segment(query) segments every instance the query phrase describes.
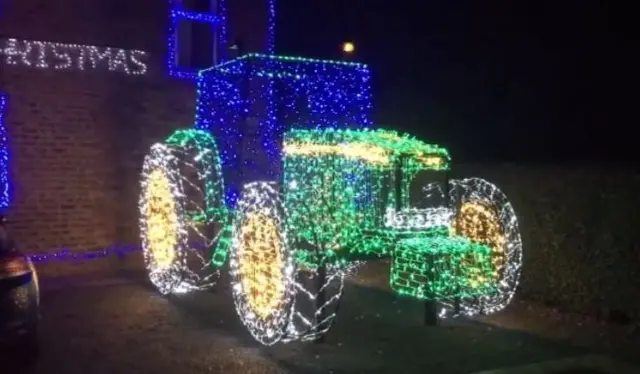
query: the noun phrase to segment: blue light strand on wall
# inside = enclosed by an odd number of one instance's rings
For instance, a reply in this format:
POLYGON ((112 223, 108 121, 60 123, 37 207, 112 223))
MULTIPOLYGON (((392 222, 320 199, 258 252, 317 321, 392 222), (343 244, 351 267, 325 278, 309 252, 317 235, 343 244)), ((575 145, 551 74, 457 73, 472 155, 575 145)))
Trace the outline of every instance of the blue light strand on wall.
POLYGON ((272 55, 275 54, 275 40, 276 34, 275 36, 276 28, 276 0, 268 0, 268 28, 267 33, 268 31, 267 49, 267 53, 272 55))
POLYGON ((228 203, 233 206, 242 183, 257 179, 276 179, 280 176, 281 164, 281 143, 284 132, 290 128, 358 128, 371 126, 371 115, 372 103, 370 71, 366 65, 347 61, 335 61, 261 54, 250 54, 200 72, 197 84, 196 128, 212 132, 218 143, 225 172, 225 180, 229 186, 228 203))
POLYGON ((0 209, 6 209, 10 206, 11 200, 11 184, 9 170, 10 166, 9 147, 9 137, 5 122, 5 112, 8 106, 8 99, 6 94, 0 92, 0 209))
POLYGON ((223 22, 221 18, 217 15, 213 14, 200 13, 190 12, 180 9, 171 9, 171 17, 173 18, 186 20, 198 22, 208 23, 216 25, 221 25, 223 22))
POLYGON ((186 21, 206 23, 211 25, 216 31, 217 45, 224 48, 217 48, 218 61, 223 61, 226 59, 227 31, 226 8, 225 0, 218 0, 217 14, 193 12, 185 10, 181 1, 177 0, 169 0, 169 20, 167 50, 167 60, 166 62, 169 75, 180 79, 197 79, 198 69, 182 68, 177 65, 176 54, 177 40, 176 42, 178 25, 180 21, 186 21))
MULTIPOLYGON (((226 0, 218 0, 217 7, 218 16, 220 19, 220 26, 218 32, 218 61, 215 63, 220 63, 227 60, 228 52, 228 24, 227 15, 226 0)), ((193 79, 197 79, 197 75, 193 79)))
POLYGON ((53 253, 33 254, 27 256, 35 263, 44 263, 56 261, 82 261, 99 259, 114 255, 120 257, 130 253, 142 251, 139 246, 115 246, 100 250, 83 252, 73 252, 68 249, 62 249, 53 253))

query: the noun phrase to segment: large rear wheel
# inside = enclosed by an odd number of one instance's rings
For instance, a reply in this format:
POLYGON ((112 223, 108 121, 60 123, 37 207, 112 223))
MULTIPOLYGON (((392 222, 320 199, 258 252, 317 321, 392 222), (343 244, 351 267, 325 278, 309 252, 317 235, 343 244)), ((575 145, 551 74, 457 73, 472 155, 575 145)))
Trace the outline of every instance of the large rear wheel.
POLYGON ((212 287, 219 275, 217 268, 226 258, 227 249, 224 237, 228 232, 228 215, 223 196, 223 186, 218 154, 214 140, 208 133, 196 130, 177 130, 163 143, 155 144, 144 161, 140 202, 140 227, 144 256, 150 280, 162 294, 180 293, 212 287), (216 261, 221 263, 213 266, 216 261))

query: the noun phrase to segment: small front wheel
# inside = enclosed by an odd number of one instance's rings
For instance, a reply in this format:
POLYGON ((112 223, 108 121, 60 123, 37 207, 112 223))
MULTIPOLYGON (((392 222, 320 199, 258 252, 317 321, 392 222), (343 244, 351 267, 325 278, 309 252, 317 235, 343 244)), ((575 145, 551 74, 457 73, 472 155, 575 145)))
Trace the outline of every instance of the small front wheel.
POLYGON ((505 194, 496 186, 483 179, 477 177, 453 181, 452 197, 457 198, 456 204, 458 209, 453 225, 453 233, 467 238, 474 242, 488 246, 492 252, 493 281, 496 286, 496 292, 473 299, 462 301, 462 312, 469 314, 490 314, 504 309, 510 302, 514 296, 521 272, 523 246, 517 218, 513 208, 505 194))
MULTIPOLYGON (((522 263, 523 247, 518 221, 513 207, 504 193, 495 185, 483 179, 477 178, 468 178, 459 180, 451 180, 449 186, 449 205, 455 208, 455 216, 451 223, 451 233, 457 236, 465 238, 474 243, 488 247, 491 251, 490 263, 491 267, 490 279, 477 280, 478 285, 489 282, 494 285, 495 291, 481 296, 464 298, 456 302, 443 302, 446 312, 460 312, 465 315, 485 315, 503 310, 511 301, 515 293, 520 276, 522 263)), ((429 184, 424 189, 424 194, 430 198, 444 196, 440 187, 435 184, 429 184)), ((465 264, 465 266, 476 266, 472 261, 465 264)))

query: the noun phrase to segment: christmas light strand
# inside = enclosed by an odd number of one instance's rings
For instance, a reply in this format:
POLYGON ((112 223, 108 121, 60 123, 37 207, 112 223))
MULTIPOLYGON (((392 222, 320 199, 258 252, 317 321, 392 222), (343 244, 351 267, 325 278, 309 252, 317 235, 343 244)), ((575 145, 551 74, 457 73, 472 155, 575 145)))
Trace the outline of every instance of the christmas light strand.
POLYGON ((382 166, 393 166, 400 156, 409 157, 422 165, 423 169, 443 170, 448 168, 449 158, 448 152, 444 148, 422 142, 416 139, 392 131, 379 129, 375 130, 344 130, 331 128, 324 130, 294 130, 288 133, 283 150, 288 156, 321 156, 330 155, 341 156, 348 159, 357 159, 382 166))
POLYGON ((457 237, 452 238, 440 236, 434 236, 429 238, 412 238, 399 241, 392 257, 390 284, 391 288, 401 295, 407 295, 420 300, 451 300, 455 298, 466 298, 480 296, 493 292, 493 284, 491 280, 492 269, 490 260, 491 251, 488 247, 476 244, 463 238, 457 237))
POLYGON ((0 92, 0 209, 4 209, 8 208, 11 202, 11 183, 9 171, 10 163, 9 140, 9 136, 5 122, 5 112, 8 106, 8 101, 7 97, 4 93, 0 92))
POLYGON ((28 255, 34 263, 46 263, 62 261, 69 261, 78 262, 90 260, 101 259, 106 257, 115 255, 121 257, 134 252, 140 251, 142 248, 135 246, 116 246, 108 248, 83 252, 75 252, 69 249, 62 249, 52 253, 41 253, 28 255))
POLYGON ((415 208, 410 208, 398 211, 388 206, 385 216, 385 227, 398 230, 414 230, 435 228, 445 226, 450 226, 454 217, 454 212, 450 209, 446 207, 437 207, 421 209, 415 208))
POLYGON ((21 40, 13 38, 4 40, 4 45, 0 47, 0 55, 4 55, 4 62, 8 65, 19 65, 43 69, 66 70, 74 69, 79 70, 93 70, 104 68, 113 72, 120 72, 129 75, 144 75, 147 71, 147 52, 139 50, 129 50, 118 48, 93 46, 89 45, 69 44, 44 41, 21 40))
POLYGON ((267 48, 266 53, 271 54, 271 55, 275 54, 276 42, 276 0, 268 0, 268 20, 267 43, 267 48))
POLYGON ((182 22, 191 22, 208 24, 216 42, 211 45, 212 48, 220 47, 211 53, 218 58, 213 63, 214 65, 226 60, 227 37, 226 0, 216 0, 216 12, 195 12, 186 10, 182 1, 176 0, 169 0, 169 25, 167 33, 167 49, 166 62, 168 74, 175 78, 191 80, 196 79, 198 75, 198 69, 191 66, 180 64, 178 60, 178 51, 181 41, 178 34, 178 25, 182 22))
POLYGON ((163 143, 153 145, 144 162, 140 203, 140 229, 145 260, 151 282, 164 294, 185 292, 211 287, 220 275, 212 263, 223 263, 226 259, 228 248, 228 213, 223 203, 223 188, 218 156, 214 140, 206 133, 195 130, 178 130, 163 143))
POLYGON ((338 266, 331 264, 326 265, 326 276, 324 280, 319 275, 320 268, 299 270, 296 279, 296 297, 293 312, 287 330, 287 335, 282 338, 283 343, 298 341, 312 341, 318 339, 329 331, 335 321, 344 289, 345 278, 354 272, 362 263, 355 262, 345 266, 338 266), (324 299, 322 304, 318 303, 322 292, 324 299))

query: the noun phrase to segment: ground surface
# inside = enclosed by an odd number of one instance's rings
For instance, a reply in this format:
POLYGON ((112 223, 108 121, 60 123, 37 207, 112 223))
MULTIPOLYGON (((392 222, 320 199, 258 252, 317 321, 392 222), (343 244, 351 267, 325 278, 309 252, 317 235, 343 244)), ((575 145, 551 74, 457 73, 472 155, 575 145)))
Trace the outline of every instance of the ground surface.
MULTIPOLYGON (((506 314, 502 321, 509 329, 496 326, 501 320, 455 322, 436 327, 423 327, 421 306, 411 301, 397 299, 390 293, 373 285, 366 272, 347 287, 339 319, 324 344, 294 344, 265 348, 254 343, 236 317, 230 295, 224 291, 228 287, 222 282, 217 293, 203 293, 177 298, 160 297, 137 276, 121 276, 102 279, 45 280, 42 299, 42 354, 27 371, 33 373, 63 373, 67 374, 130 373, 176 374, 219 373, 240 374, 265 373, 400 373, 404 374, 493 373, 640 373, 640 368, 625 368, 605 357, 593 357, 594 350, 576 345, 581 342, 561 340, 567 336, 551 336, 532 327, 534 334, 513 329, 524 329, 512 315, 506 314), (539 362, 546 362, 546 371, 541 371, 539 362)), ((5 373, 6 363, 13 357, 1 357, 0 372, 5 373)))

